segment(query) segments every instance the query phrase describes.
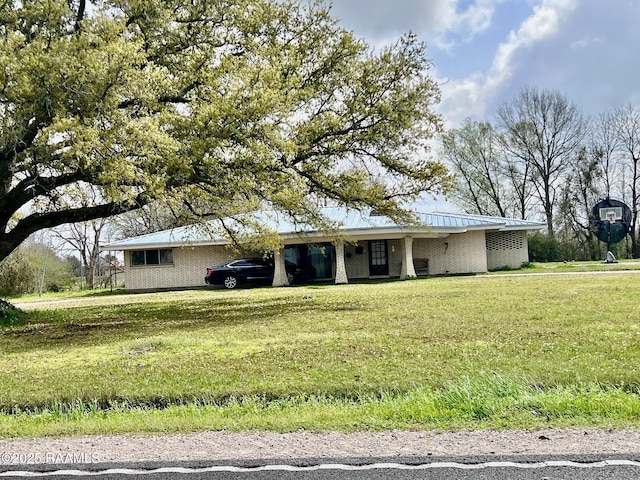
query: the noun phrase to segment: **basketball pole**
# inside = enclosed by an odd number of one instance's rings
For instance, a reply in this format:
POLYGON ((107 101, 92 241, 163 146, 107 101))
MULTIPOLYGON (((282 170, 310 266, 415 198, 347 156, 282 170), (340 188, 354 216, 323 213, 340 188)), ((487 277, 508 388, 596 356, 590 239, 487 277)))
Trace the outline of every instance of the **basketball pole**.
POLYGON ((618 263, 615 257, 611 251, 611 227, 615 222, 615 216, 608 217, 608 223, 607 221, 608 226, 607 231, 608 229, 607 242, 607 252, 606 259, 604 263, 618 263))

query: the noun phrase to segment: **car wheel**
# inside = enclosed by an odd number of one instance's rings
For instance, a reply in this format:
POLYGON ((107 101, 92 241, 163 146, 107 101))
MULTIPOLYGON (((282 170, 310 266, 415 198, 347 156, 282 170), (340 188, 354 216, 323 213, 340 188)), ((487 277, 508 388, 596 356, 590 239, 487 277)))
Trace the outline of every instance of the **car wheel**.
POLYGON ((294 275, 292 273, 288 272, 287 271, 287 276, 288 282, 290 285, 294 284, 294 275))
POLYGON ((231 275, 224 277, 224 281, 223 283, 224 287, 228 289, 232 289, 236 287, 238 285, 238 281, 236 277, 231 275))

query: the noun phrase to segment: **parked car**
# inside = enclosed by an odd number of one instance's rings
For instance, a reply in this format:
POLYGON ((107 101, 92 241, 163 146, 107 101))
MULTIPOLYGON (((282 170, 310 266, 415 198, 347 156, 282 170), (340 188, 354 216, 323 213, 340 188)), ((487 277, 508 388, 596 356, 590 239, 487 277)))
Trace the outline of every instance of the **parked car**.
MULTIPOLYGON (((272 258, 244 258, 229 261, 214 267, 207 268, 207 273, 205 277, 205 283, 213 285, 222 285, 228 289, 232 289, 236 287, 240 284, 253 283, 262 283, 267 284, 272 283, 275 269, 272 258)), ((307 282, 314 278, 313 270, 285 261, 285 269, 290 284, 307 282)))

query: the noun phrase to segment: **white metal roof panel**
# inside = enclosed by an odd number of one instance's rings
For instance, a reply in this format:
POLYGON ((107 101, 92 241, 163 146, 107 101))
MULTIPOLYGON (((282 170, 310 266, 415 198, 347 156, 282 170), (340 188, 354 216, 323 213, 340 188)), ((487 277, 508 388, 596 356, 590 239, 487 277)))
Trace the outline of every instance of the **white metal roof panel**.
MULTIPOLYGON (((437 213, 417 213, 418 218, 423 227, 427 227, 437 233, 463 232, 469 230, 507 230, 540 229, 544 224, 531 221, 463 214, 437 213)), ((224 244, 225 240, 209 232, 205 226, 196 225, 176 228, 113 242, 103 247, 104 250, 127 250, 149 248, 167 248, 187 245, 224 244)), ((412 228, 404 229, 385 216, 373 215, 353 209, 338 207, 327 207, 320 210, 331 223, 339 224, 341 229, 346 233, 353 231, 376 233, 393 230, 409 232, 412 228)), ((291 235, 315 232, 311 226, 295 224, 283 214, 272 211, 264 211, 253 214, 266 228, 277 231, 281 235, 291 235)))

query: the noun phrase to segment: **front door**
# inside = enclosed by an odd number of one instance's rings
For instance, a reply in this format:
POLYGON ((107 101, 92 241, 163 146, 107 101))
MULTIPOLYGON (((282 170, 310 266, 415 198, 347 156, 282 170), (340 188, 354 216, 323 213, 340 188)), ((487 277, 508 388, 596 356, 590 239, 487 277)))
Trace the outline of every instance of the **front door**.
POLYGON ((373 240, 369 242, 369 270, 370 276, 385 276, 389 274, 388 261, 387 244, 386 240, 373 240))

